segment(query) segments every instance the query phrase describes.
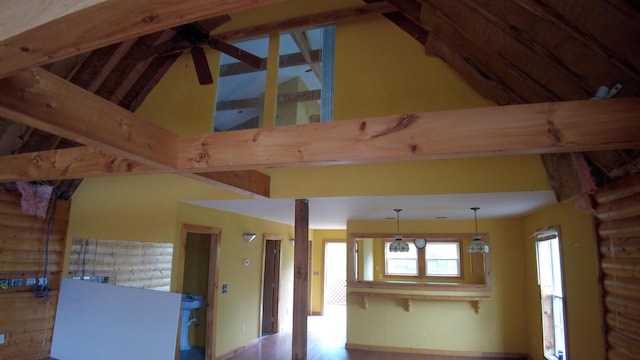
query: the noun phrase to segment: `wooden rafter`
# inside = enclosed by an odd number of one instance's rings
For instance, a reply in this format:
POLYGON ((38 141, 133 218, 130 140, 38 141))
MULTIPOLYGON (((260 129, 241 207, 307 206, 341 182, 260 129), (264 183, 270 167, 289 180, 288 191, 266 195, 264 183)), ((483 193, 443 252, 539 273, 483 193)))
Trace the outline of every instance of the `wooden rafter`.
POLYGON ((342 9, 335 10, 317 14, 297 17, 290 19, 263 24, 226 32, 214 34, 216 38, 227 42, 240 40, 277 32, 284 32, 304 28, 325 25, 348 19, 374 14, 386 13, 396 11, 395 7, 387 2, 381 1, 369 5, 342 9))
MULTIPOLYGON (((310 55, 310 61, 307 61, 302 53, 296 53, 281 55, 279 57, 279 68, 283 68, 297 66, 307 64, 315 64, 321 62, 321 50, 311 50, 310 55)), ((236 62, 225 64, 220 66, 219 77, 224 77, 266 70, 267 58, 263 58, 262 65, 260 68, 255 68, 242 62, 236 62)))
MULTIPOLYGON (((31 68, 112 44, 186 23, 251 8, 278 2, 280 0, 240 0, 236 1, 210 0, 194 0, 190 1, 174 0, 159 2, 152 0, 140 0, 138 1, 104 1, 78 10, 79 6, 73 2, 66 2, 67 11, 60 11, 47 23, 35 22, 26 25, 22 24, 29 19, 31 4, 25 2, 24 9, 3 9, 3 5, 10 6, 17 2, 0 3, 0 13, 11 10, 13 17, 9 18, 0 30, 16 27, 24 29, 19 33, 5 31, 0 33, 0 78, 19 71, 31 68), (101 21, 92 21, 92 19, 101 19, 101 21)), ((38 8, 41 12, 46 13, 46 9, 38 8)))
MULTIPOLYGON (((538 14, 539 16, 552 21, 558 26, 572 35, 581 42, 613 63, 636 81, 640 81, 640 72, 624 59, 620 57, 613 51, 601 43, 595 38, 582 30, 559 13, 552 8, 534 0, 516 0, 516 2, 533 13, 538 14)), ((590 10, 585 9, 585 13, 590 10)))
POLYGON ((313 61, 311 53, 313 49, 308 35, 306 31, 297 31, 289 33, 296 44, 304 58, 306 63, 310 66, 316 77, 320 81, 322 81, 321 68, 319 64, 313 61))
MULTIPOLYGON (((517 93, 522 94, 532 94, 525 98, 529 102, 552 101, 560 101, 562 97, 533 77, 527 72, 523 65, 511 60, 503 51, 508 48, 505 44, 494 49, 486 44, 490 39, 496 42, 504 41, 501 34, 489 30, 490 24, 478 23, 475 29, 468 19, 469 15, 467 11, 445 11, 442 7, 447 7, 447 10, 453 10, 450 8, 461 4, 427 0, 421 0, 423 7, 421 18, 422 23, 443 38, 463 49, 476 61, 483 64, 487 69, 492 69, 493 77, 500 79, 517 93), (477 38, 478 29, 482 29, 482 38, 477 38), (494 67, 489 64, 500 64, 494 67)), ((514 42, 510 42, 509 46, 518 45, 514 42)), ((492 30, 496 30, 494 26, 492 30)))

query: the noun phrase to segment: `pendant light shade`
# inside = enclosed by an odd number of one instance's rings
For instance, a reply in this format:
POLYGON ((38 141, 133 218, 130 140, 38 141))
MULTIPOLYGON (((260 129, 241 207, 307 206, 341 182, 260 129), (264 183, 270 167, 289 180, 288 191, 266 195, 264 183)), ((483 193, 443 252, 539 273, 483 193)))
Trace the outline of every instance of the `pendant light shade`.
POLYGON ((479 207, 473 207, 470 209, 474 211, 475 231, 474 237, 472 242, 468 245, 467 250, 468 253, 489 253, 489 246, 483 241, 481 236, 478 234, 477 225, 477 210, 479 210, 479 207))
POLYGON ((389 251, 392 252, 409 252, 409 246, 407 243, 403 241, 402 235, 400 234, 399 223, 399 214, 402 209, 394 209, 394 210, 397 214, 397 230, 396 234, 395 239, 389 246, 389 251))

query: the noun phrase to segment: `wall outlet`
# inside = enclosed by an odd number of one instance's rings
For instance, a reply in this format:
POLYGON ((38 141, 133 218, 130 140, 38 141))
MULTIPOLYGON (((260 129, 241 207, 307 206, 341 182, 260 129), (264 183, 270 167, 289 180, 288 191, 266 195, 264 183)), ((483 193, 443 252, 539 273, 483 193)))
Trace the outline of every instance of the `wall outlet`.
POLYGON ((0 334, 0 345, 6 344, 5 343, 5 334, 0 334))

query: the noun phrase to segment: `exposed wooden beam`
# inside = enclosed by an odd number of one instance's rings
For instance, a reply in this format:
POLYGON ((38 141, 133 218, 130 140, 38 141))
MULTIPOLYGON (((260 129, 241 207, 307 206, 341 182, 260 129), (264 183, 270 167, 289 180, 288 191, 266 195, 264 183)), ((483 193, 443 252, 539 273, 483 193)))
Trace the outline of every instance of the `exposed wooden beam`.
POLYGON ((110 56, 108 60, 100 69, 100 70, 86 89, 94 94, 104 81, 122 59, 132 47, 135 43, 137 39, 129 39, 119 44, 115 52, 110 56))
POLYGON ((305 16, 296 17, 291 19, 263 24, 231 31, 215 34, 215 38, 225 41, 235 41, 264 35, 276 32, 284 32, 302 28, 325 25, 352 18, 368 15, 385 13, 395 11, 395 7, 384 1, 363 6, 341 9, 305 16))
POLYGON ((423 5, 421 16, 421 23, 442 38, 462 49, 473 59, 491 71, 493 77, 500 80, 528 102, 560 101, 564 98, 529 74, 528 70, 534 70, 542 78, 551 83, 551 77, 535 68, 529 63, 523 60, 527 56, 508 56, 512 53, 520 50, 515 42, 504 43, 503 37, 494 26, 485 22, 474 21, 468 14, 468 10, 464 11, 459 10, 459 3, 444 3, 432 0, 420 0, 423 5), (492 46, 492 44, 500 44, 500 46, 492 46))
POLYGON ((86 91, 40 68, 35 68, 28 71, 23 71, 4 79, 0 79, 0 115, 35 128, 124 157, 161 169, 174 169, 176 164, 176 144, 178 136, 165 129, 147 121, 108 101, 86 91))
POLYGON ((218 171, 357 163, 518 154, 547 153, 634 148, 640 147, 640 127, 636 124, 640 113, 640 98, 624 98, 599 101, 587 100, 516 105, 360 119, 261 129, 251 129, 182 137, 179 142, 178 169, 182 171, 218 171), (227 151, 230 149, 242 149, 242 151, 227 151))
POLYGON ((296 31, 290 33, 290 35, 296 44, 304 58, 306 63, 310 66, 316 77, 321 83, 322 77, 320 65, 318 63, 314 63, 311 55, 312 47, 309 37, 306 31, 296 31))
MULTIPOLYGON (((19 33, 3 31, 0 35, 0 78, 14 73, 108 45, 182 24, 278 2, 281 0, 239 0, 235 1, 215 0, 170 0, 159 2, 155 0, 115 0, 105 1, 82 8, 72 2, 66 2, 67 11, 57 11, 44 22, 34 22, 25 26, 20 23, 28 22, 33 12, 31 3, 19 8, 10 8, 15 2, 0 2, 0 13, 11 11, 12 15, 0 30, 16 28, 24 29, 19 33)), ((48 2, 40 4, 40 11, 47 12, 43 4, 53 8, 58 4, 48 2)), ((84 0, 83 4, 91 1, 84 0)))
MULTIPOLYGON (((176 170, 162 170, 149 166, 87 146, 12 155, 0 156, 0 182, 50 180, 59 180, 122 175, 142 175, 168 173, 176 173, 176 170)), ((182 173, 186 177, 255 198, 270 198, 270 177, 257 171, 249 170, 245 171, 215 172, 194 174, 182 173)))
MULTIPOLYGON (((262 107, 264 102, 264 96, 258 97, 223 101, 221 101, 216 104, 216 110, 218 111, 242 109, 251 108, 262 107)), ((277 94, 277 104, 283 104, 310 101, 320 100, 321 96, 321 90, 309 90, 293 93, 277 94)))
POLYGON ((526 101, 517 94, 490 70, 460 49, 434 33, 430 33, 424 46, 427 53, 437 56, 444 61, 458 73, 463 76, 472 87, 486 98, 500 105, 526 103, 526 101))
MULTIPOLYGON (((321 50, 311 50, 310 56, 311 58, 310 62, 306 60, 302 53, 297 53, 280 55, 279 60, 279 68, 284 68, 307 64, 315 64, 320 62, 322 54, 321 50)), ((264 71, 266 70, 266 65, 267 59, 263 57, 262 66, 259 68, 255 68, 242 62, 237 62, 221 65, 219 73, 219 77, 223 77, 249 73, 253 72, 264 71)))
POLYGON ((182 173, 182 175, 198 181, 208 183, 218 187, 222 188, 254 198, 270 198, 270 176, 254 170, 245 170, 243 171, 231 171, 211 172, 194 174, 182 173))
MULTIPOLYGON (((598 39, 588 33, 584 32, 580 27, 570 21, 556 10, 536 0, 516 0, 521 6, 527 9, 531 12, 539 16, 554 22, 557 26, 573 35, 577 39, 587 46, 607 59, 622 70, 636 81, 640 81, 640 71, 630 64, 626 59, 619 57, 617 53, 613 51, 598 41, 598 39)), ((580 12, 582 17, 584 13, 588 13, 593 10, 585 5, 585 8, 580 12)), ((599 16, 597 13, 595 16, 599 16)))
POLYGON ((71 148, 10 155, 0 157, 0 182, 73 179, 100 176, 134 174, 146 174, 163 173, 167 170, 160 170, 119 156, 115 156, 89 146, 80 146, 71 148))
POLYGON ((585 98, 590 96, 596 91, 582 76, 578 74, 572 69, 565 65, 565 63, 546 47, 540 43, 526 32, 519 29, 504 21, 504 18, 499 14, 494 13, 495 8, 480 6, 477 2, 469 0, 465 0, 461 2, 469 9, 481 15, 490 23, 494 25, 504 33, 509 35, 512 39, 519 43, 525 48, 535 53, 544 63, 554 68, 559 73, 563 74, 574 83, 578 85, 583 91, 585 98))

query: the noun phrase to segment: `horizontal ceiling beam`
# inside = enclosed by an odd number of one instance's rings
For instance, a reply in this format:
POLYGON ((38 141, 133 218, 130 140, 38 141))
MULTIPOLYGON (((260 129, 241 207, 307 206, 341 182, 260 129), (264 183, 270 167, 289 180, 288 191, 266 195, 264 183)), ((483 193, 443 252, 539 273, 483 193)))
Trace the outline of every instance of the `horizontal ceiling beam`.
POLYGON ((218 0, 168 0, 164 1, 150 0, 141 0, 131 1, 125 0, 101 1, 81 0, 80 4, 70 1, 60 4, 54 1, 42 2, 35 6, 30 2, 25 2, 23 7, 15 7, 16 1, 0 1, 0 14, 7 12, 11 15, 2 17, 3 21, 0 32, 0 77, 5 77, 16 72, 45 64, 112 44, 179 25, 277 2, 282 0, 238 0, 234 1, 218 0), (49 13, 47 6, 52 8, 51 15, 35 19, 31 23, 34 7, 43 14, 49 13), (14 28, 22 29, 17 34, 14 28))
MULTIPOLYGON (((87 146, 2 156, 0 156, 0 182, 29 181, 46 181, 98 177, 124 175, 142 175, 172 173, 178 173, 174 170, 162 170, 149 166, 87 146)), ((270 198, 270 177, 257 171, 249 170, 245 171, 214 172, 193 174, 189 173, 182 173, 186 177, 254 198, 270 198)))
POLYGON ((519 154, 550 153, 620 149, 640 147, 640 127, 637 123, 640 113, 640 98, 625 98, 599 101, 591 100, 504 106, 348 120, 271 128, 243 130, 181 137, 179 141, 178 166, 179 171, 201 171, 259 169, 273 167, 293 167, 356 163, 519 154))

